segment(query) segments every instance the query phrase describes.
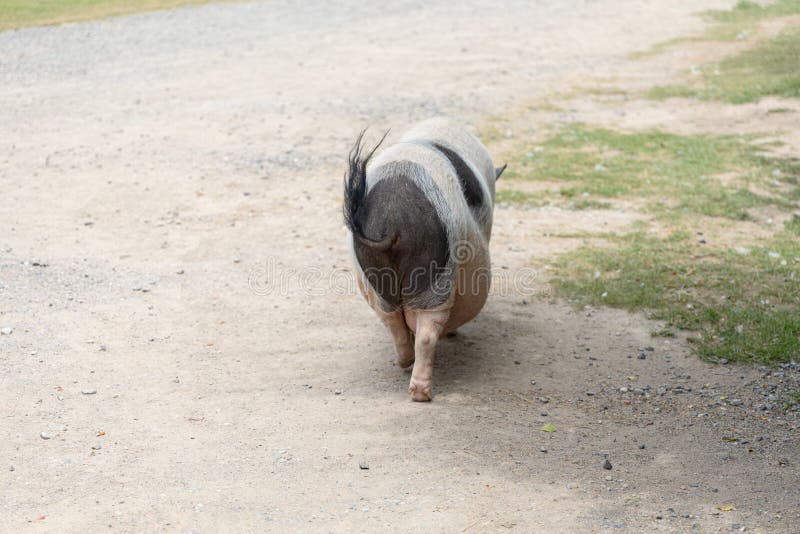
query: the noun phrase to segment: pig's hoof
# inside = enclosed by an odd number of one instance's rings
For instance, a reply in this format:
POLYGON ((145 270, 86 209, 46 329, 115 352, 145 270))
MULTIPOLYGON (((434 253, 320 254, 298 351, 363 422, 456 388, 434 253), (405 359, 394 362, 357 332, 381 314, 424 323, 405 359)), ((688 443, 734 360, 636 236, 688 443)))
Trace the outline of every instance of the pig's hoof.
POLYGON ((430 381, 425 382, 412 378, 408 390, 412 397, 412 400, 418 402, 428 402, 432 400, 432 389, 430 381))

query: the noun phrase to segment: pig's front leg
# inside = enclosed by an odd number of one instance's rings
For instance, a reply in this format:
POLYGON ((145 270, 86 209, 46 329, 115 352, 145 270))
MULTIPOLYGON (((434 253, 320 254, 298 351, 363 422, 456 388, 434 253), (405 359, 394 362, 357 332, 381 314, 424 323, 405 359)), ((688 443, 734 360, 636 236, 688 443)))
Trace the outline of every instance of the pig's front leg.
POLYGON ((407 326, 402 311, 400 310, 394 312, 381 314, 380 318, 392 337, 394 343, 397 356, 397 363, 402 368, 407 368, 415 361, 414 336, 407 326))
POLYGON ((416 317, 415 360, 409 387, 409 391, 414 401, 426 402, 432 400, 432 377, 436 344, 442 335, 450 314, 450 309, 442 310, 416 310, 416 317))

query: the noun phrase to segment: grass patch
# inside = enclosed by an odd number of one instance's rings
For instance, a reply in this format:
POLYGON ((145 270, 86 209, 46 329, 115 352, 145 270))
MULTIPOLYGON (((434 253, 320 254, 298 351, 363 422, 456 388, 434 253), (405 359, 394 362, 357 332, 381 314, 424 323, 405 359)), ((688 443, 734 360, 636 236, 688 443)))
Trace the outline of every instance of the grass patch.
POLYGON ((639 232, 616 238, 618 247, 613 249, 586 247, 560 257, 554 265, 556 291, 577 304, 607 305, 632 310, 644 310, 653 318, 667 322, 666 333, 678 329, 697 333, 692 339, 695 352, 705 359, 721 358, 770 364, 788 361, 800 357, 800 316, 797 312, 800 301, 800 243, 793 229, 787 228, 766 244, 752 249, 745 255, 726 249, 709 249, 694 242, 689 234, 678 232, 665 239, 639 232))
POLYGON ((496 192, 495 199, 496 204, 502 203, 508 205, 519 207, 539 207, 547 204, 547 202, 541 195, 515 190, 504 189, 496 192))
POLYGON ((750 208, 771 205, 793 210, 796 205, 785 191, 755 193, 748 188, 754 184, 767 191, 776 184, 796 184, 800 178, 800 165, 766 157, 744 137, 704 135, 679 135, 655 131, 627 133, 573 124, 535 147, 524 147, 517 152, 523 156, 512 159, 510 167, 515 171, 508 181, 521 180, 557 181, 564 184, 558 193, 562 196, 576 199, 576 204, 586 195, 592 197, 583 207, 609 207, 597 204, 597 198, 625 197, 643 199, 658 216, 668 218, 688 214, 695 214, 739 220, 748 219, 750 208), (718 177, 728 175, 728 185, 724 186, 718 177))
POLYGON ((767 19, 800 14, 800 0, 779 0, 767 5, 762 5, 749 1, 740 1, 731 10, 710 10, 700 13, 701 17, 711 23, 702 35, 698 36, 677 38, 657 43, 649 49, 632 53, 629 57, 633 59, 640 59, 657 55, 676 45, 694 42, 711 41, 730 41, 744 38, 755 30, 760 22, 767 19))
POLYGON ((648 92, 649 98, 660 100, 673 97, 692 97, 719 100, 737 104, 756 101, 765 96, 775 96, 787 98, 800 98, 800 29, 794 29, 762 43, 756 47, 722 61, 717 65, 709 66, 703 69, 704 87, 696 88, 676 85, 655 87, 648 92))
POLYGON ((60 24, 70 22, 75 22, 152 10, 168 9, 186 5, 208 3, 208 0, 57 0, 2 0, 0 4, 0 31, 28 26, 60 24))
POLYGON ((715 23, 706 31, 705 40, 733 40, 738 38, 744 33, 753 30, 758 23, 766 19, 800 14, 800 0, 780 0, 764 5, 749 1, 740 0, 731 10, 713 10, 707 11, 703 14, 704 18, 715 23))

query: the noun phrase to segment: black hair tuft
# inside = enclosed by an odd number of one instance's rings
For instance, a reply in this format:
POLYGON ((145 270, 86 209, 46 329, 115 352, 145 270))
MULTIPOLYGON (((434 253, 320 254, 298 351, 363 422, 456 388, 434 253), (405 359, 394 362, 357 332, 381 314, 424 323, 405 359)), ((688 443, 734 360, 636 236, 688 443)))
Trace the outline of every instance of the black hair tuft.
POLYGON ((359 219, 359 212, 366 199, 366 169, 370 160, 385 139, 389 132, 388 130, 376 145, 371 150, 366 151, 363 142, 366 129, 360 132, 348 157, 348 167, 344 175, 344 203, 343 210, 344 222, 353 234, 357 236, 363 236, 359 219))

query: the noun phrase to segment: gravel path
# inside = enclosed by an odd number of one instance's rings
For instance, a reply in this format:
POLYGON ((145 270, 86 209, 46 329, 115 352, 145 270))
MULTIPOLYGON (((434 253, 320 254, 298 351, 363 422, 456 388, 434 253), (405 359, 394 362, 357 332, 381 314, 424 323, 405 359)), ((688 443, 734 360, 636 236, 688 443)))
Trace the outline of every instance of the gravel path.
MULTIPOLYGON (((799 522, 797 419, 773 407, 771 384, 796 370, 771 371, 698 362, 681 342, 651 339, 652 323, 614 310, 575 310, 506 289, 493 296, 481 316, 438 348, 435 402, 412 404, 404 391, 409 377, 393 365, 391 342, 341 271, 348 265, 340 214, 340 179, 344 156, 356 133, 366 125, 400 132, 414 120, 445 113, 472 124, 593 75, 614 76, 629 51, 699 29, 695 2, 594 1, 490 2, 399 1, 386 8, 374 2, 276 2, 212 5, 86 23, 0 33, 0 468, 0 531, 232 531, 374 532, 384 530, 470 532, 617 530, 788 531, 799 522)), ((581 215, 507 210, 497 211, 492 254, 500 273, 511 274, 548 250, 542 234, 607 223, 619 213, 581 215)), ((731 1, 712 1, 708 7, 728 7, 731 1)))

